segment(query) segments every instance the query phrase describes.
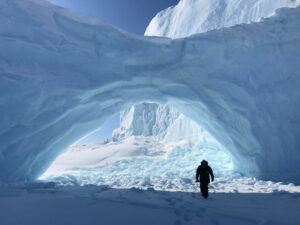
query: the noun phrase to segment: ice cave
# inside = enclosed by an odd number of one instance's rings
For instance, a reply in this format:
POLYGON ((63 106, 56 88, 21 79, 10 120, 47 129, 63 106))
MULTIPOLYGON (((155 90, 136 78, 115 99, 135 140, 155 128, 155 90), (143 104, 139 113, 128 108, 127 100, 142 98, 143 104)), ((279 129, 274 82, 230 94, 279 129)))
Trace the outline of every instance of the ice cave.
MULTIPOLYGON (((141 102, 153 102, 170 105, 208 131, 221 145, 225 146, 232 156, 235 167, 244 174, 264 179, 296 182, 300 181, 299 165, 300 161, 299 111, 300 61, 299 47, 300 41, 300 8, 285 8, 276 11, 275 15, 255 23, 238 25, 228 28, 222 28, 180 39, 173 39, 161 37, 145 37, 134 35, 89 17, 50 4, 41 0, 9 0, 0 2, 1 108, 1 133, 0 178, 1 182, 28 181, 36 179, 50 166, 54 159, 78 139, 100 126, 112 115, 141 102)), ((300 1, 290 1, 293 7, 298 5, 300 1)))
MULTIPOLYGON (((56 0, 0 0, 0 224, 7 225, 80 225, 85 224, 130 225, 135 224, 156 225, 247 225, 299 225, 300 174, 300 0, 180 0, 168 3, 168 8, 161 8, 153 14, 154 8, 163 2, 159 0, 139 1, 116 0, 90 1, 68 1, 105 9, 105 4, 117 6, 124 12, 128 10, 138 11, 137 21, 144 19, 144 12, 137 7, 147 3, 145 11, 152 16, 142 31, 143 35, 133 34, 90 15, 86 15, 54 4, 69 2, 56 0), (120 113, 120 127, 113 130, 111 139, 103 142, 78 145, 78 141, 104 125, 111 116, 120 113), (206 186, 209 190, 209 197, 203 193, 203 182, 195 179, 195 170, 202 159, 207 159, 215 172, 215 180, 206 186)), ((119 11, 110 11, 113 16, 117 15, 119 11)))

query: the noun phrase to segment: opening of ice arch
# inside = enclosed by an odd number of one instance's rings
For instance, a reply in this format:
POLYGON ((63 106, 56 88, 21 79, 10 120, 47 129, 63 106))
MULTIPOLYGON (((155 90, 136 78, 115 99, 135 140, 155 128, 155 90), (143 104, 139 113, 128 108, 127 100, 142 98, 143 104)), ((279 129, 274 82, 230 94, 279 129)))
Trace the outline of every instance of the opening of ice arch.
POLYGON ((217 30, 184 39, 173 40, 164 38, 142 37, 131 35, 93 19, 85 17, 51 5, 43 1, 8 0, 0 2, 0 74, 1 132, 0 181, 31 180, 37 178, 51 163, 60 154, 78 139, 100 126, 110 116, 132 105, 147 101, 151 102, 168 103, 203 127, 219 142, 229 150, 237 167, 246 174, 250 174, 267 179, 299 181, 300 145, 299 101, 300 71, 299 57, 300 33, 300 8, 279 10, 276 16, 258 23, 217 30))
POLYGON ((88 184, 105 185, 124 188, 134 187, 145 188, 151 187, 164 190, 168 189, 175 190, 192 190, 196 187, 194 183, 195 179, 195 171, 201 160, 207 159, 214 170, 217 180, 226 178, 229 179, 238 176, 234 172, 231 156, 224 147, 219 144, 208 132, 194 122, 184 116, 173 108, 166 105, 160 105, 153 103, 143 103, 134 106, 122 112, 120 116, 120 128, 114 129, 112 138, 101 143, 92 143, 85 145, 76 145, 72 146, 64 153, 55 160, 51 166, 39 179, 47 181, 54 181, 57 183, 65 185, 75 184, 84 185, 88 184))

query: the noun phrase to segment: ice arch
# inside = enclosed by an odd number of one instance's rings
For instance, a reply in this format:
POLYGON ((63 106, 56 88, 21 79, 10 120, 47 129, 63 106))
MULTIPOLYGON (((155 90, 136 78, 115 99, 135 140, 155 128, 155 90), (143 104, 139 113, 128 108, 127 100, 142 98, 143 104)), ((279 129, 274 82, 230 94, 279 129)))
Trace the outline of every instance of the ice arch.
POLYGON ((129 188, 134 187, 143 188, 147 188, 151 187, 157 190, 173 190, 190 191, 194 190, 195 168, 204 157, 214 169, 214 173, 217 181, 222 183, 240 176, 235 172, 230 155, 208 132, 170 106, 153 103, 142 103, 133 106, 126 110, 120 113, 120 127, 116 129, 112 132, 112 139, 101 142, 94 140, 94 143, 76 144, 69 147, 67 151, 57 157, 48 169, 38 179, 44 181, 53 181, 62 185, 84 185, 88 184, 103 185, 107 185, 119 188, 129 188))
POLYGON ((277 16, 256 24, 236 26, 232 28, 213 31, 185 39, 172 40, 164 38, 150 38, 134 36, 100 22, 51 5, 41 0, 9 0, 0 2, 0 91, 1 128, 0 181, 32 180, 44 171, 54 158, 81 136, 98 127, 111 115, 133 104, 146 101, 170 104, 208 130, 216 139, 230 150, 235 159, 236 165, 245 173, 269 179, 282 179, 282 170, 286 179, 300 181, 298 167, 300 160, 299 148, 300 132, 299 116, 300 56, 300 8, 281 10, 277 16))

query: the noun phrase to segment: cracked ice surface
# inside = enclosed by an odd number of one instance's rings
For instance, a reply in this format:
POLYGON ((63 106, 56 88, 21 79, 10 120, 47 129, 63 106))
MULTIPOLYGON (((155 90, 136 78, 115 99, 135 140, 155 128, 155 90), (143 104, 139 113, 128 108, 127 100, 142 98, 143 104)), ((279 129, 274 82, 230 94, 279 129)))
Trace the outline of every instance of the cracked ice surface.
POLYGON ((269 179, 299 181, 300 145, 299 103, 300 69, 299 43, 300 9, 282 9, 273 17, 258 23, 217 30, 184 39, 173 40, 165 38, 149 38, 132 35, 100 22, 51 5, 43 1, 9 0, 0 2, 0 95, 1 113, 0 122, 1 130, 0 179, 4 181, 31 180, 36 178, 45 171, 55 158, 77 140, 99 127, 112 115, 140 102, 168 103, 203 127, 221 144, 226 147, 232 156, 234 165, 243 173, 269 179))

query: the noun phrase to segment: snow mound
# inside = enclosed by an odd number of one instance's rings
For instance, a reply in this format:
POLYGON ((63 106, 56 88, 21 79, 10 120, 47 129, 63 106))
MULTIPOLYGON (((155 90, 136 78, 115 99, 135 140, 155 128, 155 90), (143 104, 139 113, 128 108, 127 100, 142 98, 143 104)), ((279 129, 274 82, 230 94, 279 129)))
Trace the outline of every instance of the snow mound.
POLYGON ((1 114, 0 121, 0 181, 5 182, 31 180, 36 179, 48 168, 55 158, 80 138, 98 128, 111 116, 135 104, 146 102, 167 103, 194 121, 210 133, 221 145, 226 147, 233 157, 235 166, 243 173, 263 178, 276 180, 287 179, 295 182, 300 181, 299 167, 300 159, 299 87, 300 55, 300 8, 279 10, 276 16, 258 23, 217 30, 184 39, 173 40, 166 38, 141 37, 132 35, 93 19, 84 17, 70 11, 47 4, 43 1, 17 0, 0 1, 0 110, 1 114))
POLYGON ((181 0, 176 6, 168 8, 160 12, 152 19, 145 32, 145 36, 161 36, 173 38, 180 38, 189 36, 193 34, 206 32, 207 31, 235 25, 243 23, 248 23, 260 21, 264 17, 269 17, 274 15, 276 9, 284 7, 296 7, 300 4, 300 0, 192 0, 181 0))

